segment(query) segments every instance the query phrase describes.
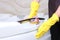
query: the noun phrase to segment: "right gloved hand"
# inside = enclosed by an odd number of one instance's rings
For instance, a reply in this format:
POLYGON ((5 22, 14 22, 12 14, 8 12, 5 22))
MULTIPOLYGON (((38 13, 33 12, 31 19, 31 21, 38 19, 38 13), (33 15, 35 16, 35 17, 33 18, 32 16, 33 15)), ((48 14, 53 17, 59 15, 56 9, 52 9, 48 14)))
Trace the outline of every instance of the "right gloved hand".
POLYGON ((36 34, 36 38, 39 38, 45 34, 51 27, 53 25, 57 22, 59 21, 59 17, 55 14, 57 13, 54 13, 51 18, 50 18, 46 21, 40 26, 39 26, 38 30, 36 34))

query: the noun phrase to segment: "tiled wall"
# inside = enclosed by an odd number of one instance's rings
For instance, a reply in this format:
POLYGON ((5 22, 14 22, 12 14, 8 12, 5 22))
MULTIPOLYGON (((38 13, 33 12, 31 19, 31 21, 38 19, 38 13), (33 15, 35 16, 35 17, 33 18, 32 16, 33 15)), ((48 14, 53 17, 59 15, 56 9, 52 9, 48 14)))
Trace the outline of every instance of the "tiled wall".
MULTIPOLYGON (((0 13, 7 13, 19 15, 28 15, 30 11, 30 4, 32 0, 0 0, 0 13)), ((48 3, 48 0, 41 0, 40 3, 40 8, 38 12, 38 13, 42 12, 47 13, 47 11, 48 5, 47 7, 48 3)))

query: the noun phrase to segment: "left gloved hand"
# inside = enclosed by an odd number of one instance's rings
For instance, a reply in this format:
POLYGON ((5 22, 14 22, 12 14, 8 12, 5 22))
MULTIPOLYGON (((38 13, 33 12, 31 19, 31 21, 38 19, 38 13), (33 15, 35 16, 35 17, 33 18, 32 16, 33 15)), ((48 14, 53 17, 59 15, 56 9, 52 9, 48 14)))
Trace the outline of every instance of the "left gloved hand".
POLYGON ((34 1, 32 1, 31 4, 31 10, 29 15, 28 18, 32 18, 36 16, 37 14, 37 10, 38 12, 39 6, 40 6, 38 2, 34 1))

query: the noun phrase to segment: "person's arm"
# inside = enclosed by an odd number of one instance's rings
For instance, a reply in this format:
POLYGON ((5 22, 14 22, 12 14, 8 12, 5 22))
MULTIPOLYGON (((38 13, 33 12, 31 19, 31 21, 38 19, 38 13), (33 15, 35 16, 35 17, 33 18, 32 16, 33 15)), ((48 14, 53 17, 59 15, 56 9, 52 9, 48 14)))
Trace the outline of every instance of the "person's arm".
POLYGON ((35 1, 39 3, 41 1, 39 0, 33 0, 31 1, 35 1))
POLYGON ((55 13, 50 17, 52 18, 50 18, 41 25, 40 25, 36 34, 36 38, 39 38, 43 36, 51 27, 52 26, 57 22, 59 22, 60 12, 60 6, 59 6, 55 13))
POLYGON ((39 2, 41 0, 32 0, 31 4, 30 7, 31 5, 30 9, 30 13, 28 17, 28 18, 32 18, 36 16, 37 15, 37 11, 38 11, 40 5, 39 2))
POLYGON ((59 6, 55 13, 56 13, 56 16, 57 14, 59 18, 60 16, 60 6, 59 6))

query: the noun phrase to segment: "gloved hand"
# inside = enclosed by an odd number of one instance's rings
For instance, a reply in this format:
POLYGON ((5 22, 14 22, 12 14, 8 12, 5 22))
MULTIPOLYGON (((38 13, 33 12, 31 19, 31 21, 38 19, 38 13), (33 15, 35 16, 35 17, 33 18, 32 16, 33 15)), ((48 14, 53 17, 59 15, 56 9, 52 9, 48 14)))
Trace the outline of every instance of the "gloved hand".
POLYGON ((31 24, 39 24, 40 22, 38 18, 34 18, 36 19, 30 21, 31 24))
MULTIPOLYGON (((27 19, 32 18, 34 18, 37 14, 37 12, 39 8, 39 3, 35 0, 31 2, 31 10, 29 15, 27 19)), ((31 22, 29 23, 37 24, 39 22, 31 22)), ((26 22, 27 22, 27 21, 26 20, 26 22)), ((24 21, 24 23, 25 23, 25 22, 24 21)))
POLYGON ((37 10, 38 12, 39 6, 40 6, 38 2, 34 1, 31 2, 31 7, 30 16, 29 14, 28 18, 32 18, 36 16, 37 14, 37 10))
POLYGON ((59 21, 59 17, 55 14, 57 13, 54 13, 51 18, 50 18, 46 21, 40 26, 39 26, 38 30, 36 34, 36 38, 39 38, 43 36, 51 27, 53 25, 57 22, 59 21))

